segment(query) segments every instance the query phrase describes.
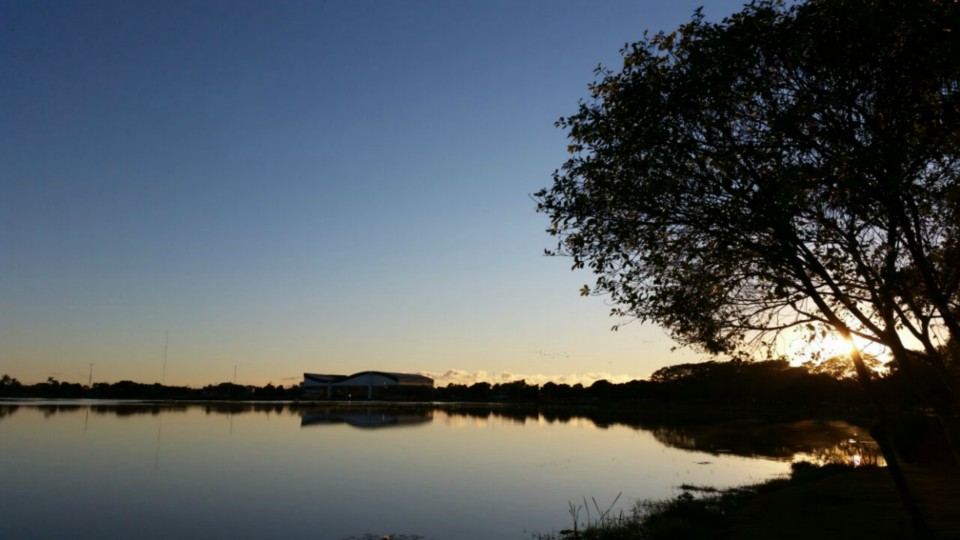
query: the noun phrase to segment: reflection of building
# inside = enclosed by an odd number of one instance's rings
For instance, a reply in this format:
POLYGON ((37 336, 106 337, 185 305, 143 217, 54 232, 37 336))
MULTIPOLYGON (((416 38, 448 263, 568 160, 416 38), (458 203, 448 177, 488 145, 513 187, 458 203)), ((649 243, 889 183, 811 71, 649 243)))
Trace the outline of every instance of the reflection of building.
POLYGON ((372 371, 364 371, 349 376, 341 375, 318 374, 304 373, 303 389, 306 395, 313 397, 320 397, 324 394, 327 399, 338 397, 354 398, 353 392, 366 388, 366 399, 373 399, 375 390, 379 397, 404 396, 415 396, 432 390, 434 382, 431 378, 416 374, 395 373, 372 371))
POLYGON ((345 424, 359 428, 373 428, 411 426, 430 422, 432 418, 432 411, 419 413, 411 412, 399 413, 395 411, 375 410, 368 409, 360 411, 356 410, 351 411, 316 410, 304 412, 301 417, 301 427, 323 425, 345 424))

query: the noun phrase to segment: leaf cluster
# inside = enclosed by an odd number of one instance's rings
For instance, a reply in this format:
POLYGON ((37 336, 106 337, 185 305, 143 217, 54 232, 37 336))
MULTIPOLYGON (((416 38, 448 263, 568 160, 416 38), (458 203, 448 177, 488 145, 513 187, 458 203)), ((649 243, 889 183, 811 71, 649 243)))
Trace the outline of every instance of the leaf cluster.
POLYGON ((581 102, 576 113, 556 123, 569 134, 571 157, 553 176, 553 185, 536 193, 538 210, 551 218, 550 233, 559 239, 555 253, 571 256, 574 268, 589 268, 598 276, 593 291, 610 297, 613 315, 655 322, 669 329, 676 341, 717 353, 773 346, 776 334, 795 327, 815 333, 827 325, 889 346, 909 332, 932 352, 954 331, 960 285, 960 183, 960 5, 949 1, 813 0, 800 4, 758 0, 718 24, 706 21, 700 12, 675 32, 650 35, 624 48, 621 71, 599 68, 588 99, 581 102))

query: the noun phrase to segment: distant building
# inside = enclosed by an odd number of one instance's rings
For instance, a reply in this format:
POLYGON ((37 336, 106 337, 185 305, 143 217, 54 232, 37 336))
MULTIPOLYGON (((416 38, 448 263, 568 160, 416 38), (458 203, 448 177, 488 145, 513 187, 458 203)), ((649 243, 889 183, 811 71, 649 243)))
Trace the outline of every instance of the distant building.
MULTIPOLYGON (((319 374, 304 373, 303 390, 308 397, 324 397, 328 399, 347 397, 353 398, 353 392, 366 388, 366 399, 373 399, 375 392, 381 396, 418 394, 433 389, 434 383, 433 379, 419 374, 396 373, 373 371, 364 371, 347 376, 343 375, 319 374)), ((356 397, 360 396, 358 391, 356 397)))

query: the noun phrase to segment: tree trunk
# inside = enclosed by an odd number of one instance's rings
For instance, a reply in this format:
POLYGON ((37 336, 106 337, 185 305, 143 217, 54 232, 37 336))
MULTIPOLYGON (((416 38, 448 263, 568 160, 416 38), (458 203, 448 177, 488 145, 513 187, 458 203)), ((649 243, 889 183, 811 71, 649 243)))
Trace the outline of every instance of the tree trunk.
MULTIPOLYGON (((927 538, 931 536, 930 529, 904 476, 889 430, 892 425, 892 417, 885 402, 873 383, 870 372, 864 363, 858 348, 853 344, 851 355, 859 380, 878 413, 878 419, 870 432, 877 443, 886 463, 899 496, 904 507, 910 517, 913 528, 919 538, 927 538)), ((853 343, 848 330, 840 327, 841 335, 851 343, 853 343)))

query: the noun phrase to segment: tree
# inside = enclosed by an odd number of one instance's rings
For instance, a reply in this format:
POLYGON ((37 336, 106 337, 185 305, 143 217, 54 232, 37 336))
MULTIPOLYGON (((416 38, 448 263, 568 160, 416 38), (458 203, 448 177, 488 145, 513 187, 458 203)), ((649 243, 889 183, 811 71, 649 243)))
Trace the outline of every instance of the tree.
MULTIPOLYGON (((814 374, 825 374, 837 379, 851 378, 855 378, 857 374, 849 355, 835 355, 818 362, 811 360, 803 363, 804 367, 814 374)), ((877 372, 883 368, 883 363, 875 356, 863 353, 861 355, 863 362, 871 372, 877 372)))
POLYGON ((20 390, 22 386, 20 382, 15 378, 7 374, 3 374, 0 378, 0 395, 16 395, 20 390))
MULTIPOLYGON (((700 12, 675 32, 649 36, 623 49, 623 68, 618 72, 602 68, 576 114, 557 121, 569 133, 571 158, 553 175, 553 185, 537 193, 538 210, 551 217, 550 233, 558 237, 557 254, 571 255, 574 268, 588 267, 598 276, 593 291, 611 297, 614 314, 659 323, 680 343, 715 353, 740 353, 758 347, 771 351, 779 332, 801 330, 813 334, 829 330, 886 346, 901 372, 911 378, 938 413, 956 456, 960 456, 958 387, 943 345, 960 334, 960 4, 945 0, 811 0, 805 3, 756 1, 718 24, 705 21, 700 12), (940 376, 928 384, 917 374, 927 365, 940 376)), ((869 388, 870 372, 856 347, 851 355, 859 378, 869 388)))

